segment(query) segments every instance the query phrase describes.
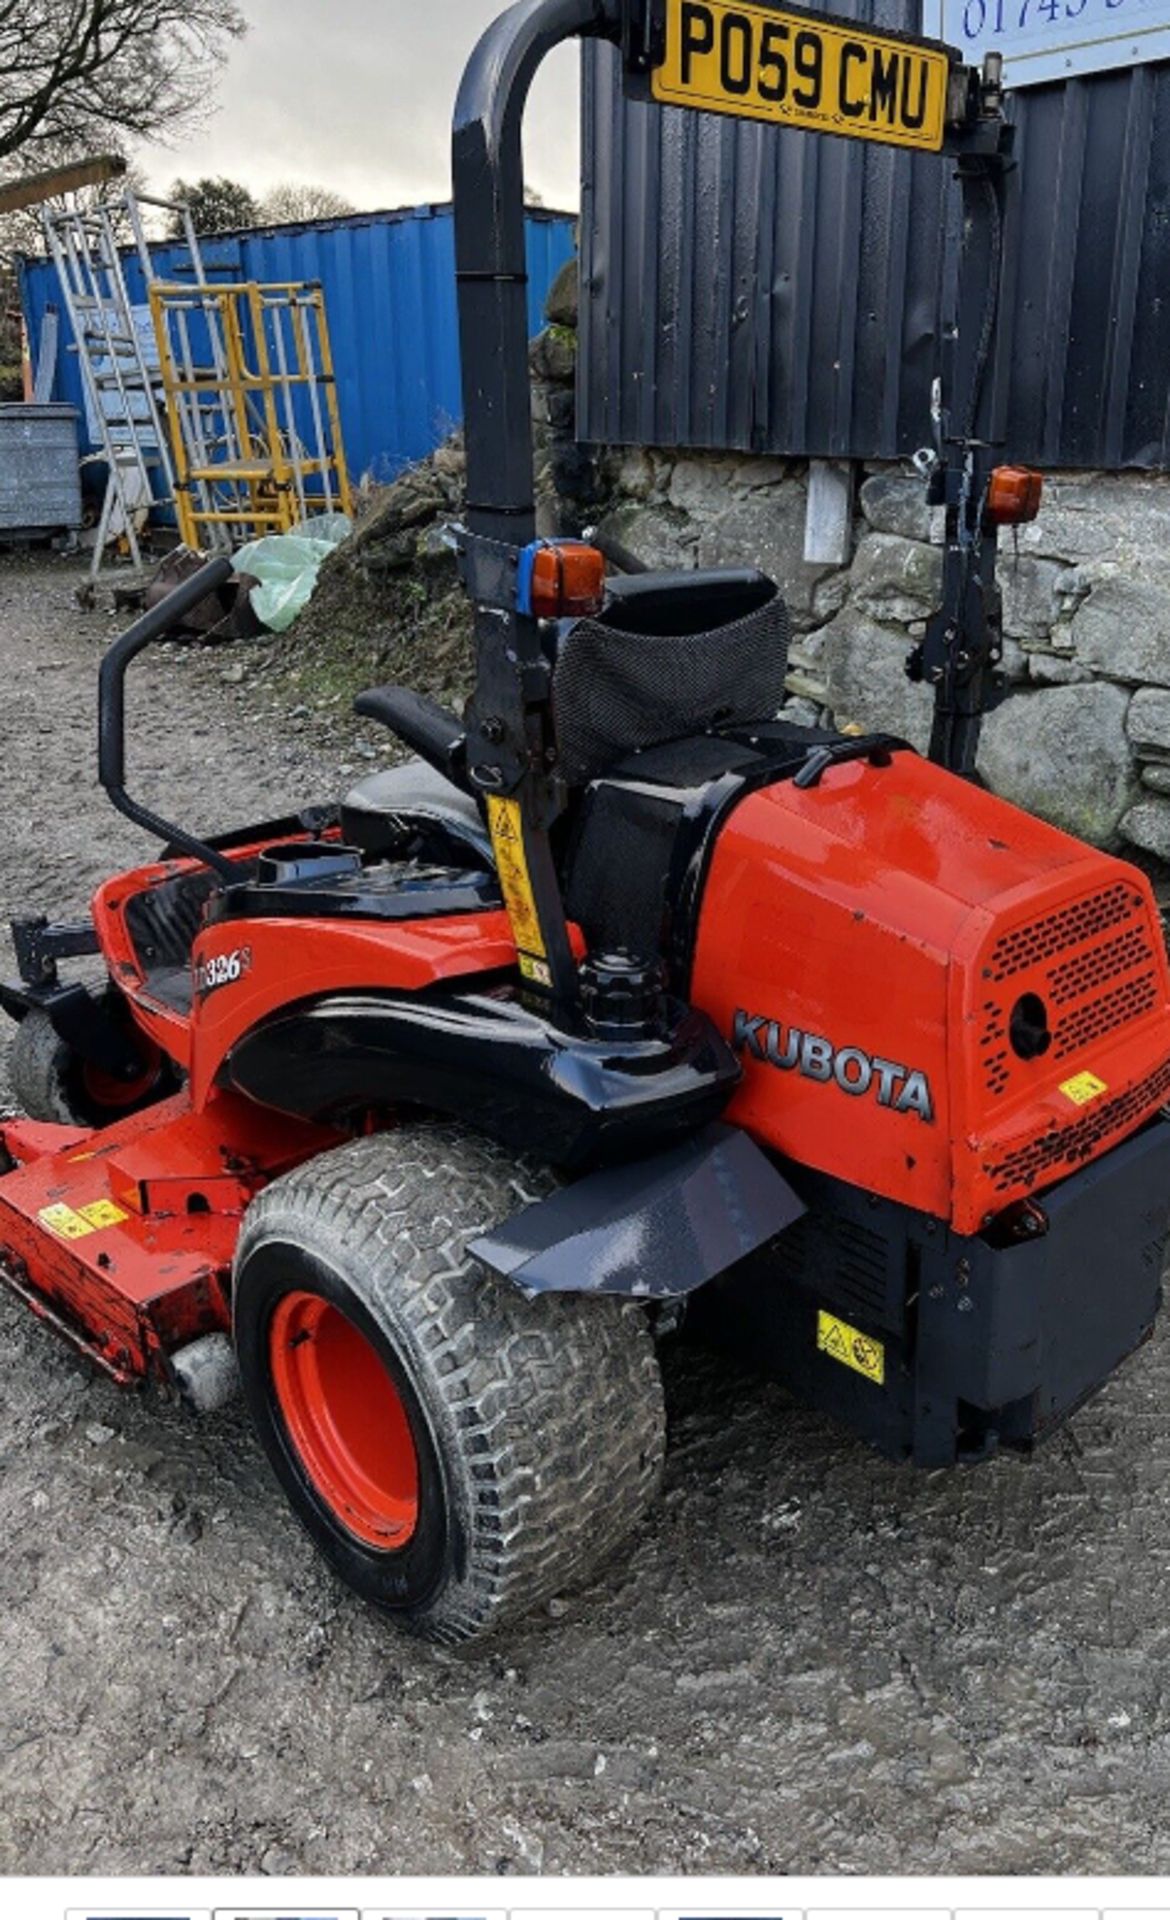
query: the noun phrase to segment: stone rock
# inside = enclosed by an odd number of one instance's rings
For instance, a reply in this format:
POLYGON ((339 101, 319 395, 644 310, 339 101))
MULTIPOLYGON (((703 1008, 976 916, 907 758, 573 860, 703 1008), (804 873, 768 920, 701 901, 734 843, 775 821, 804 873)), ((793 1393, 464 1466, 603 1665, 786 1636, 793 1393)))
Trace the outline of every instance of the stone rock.
POLYGON ((941 593, 942 554, 927 544, 894 535, 874 532, 866 534, 859 544, 850 575, 850 600, 864 612, 888 623, 907 623, 925 617, 937 607, 941 593))
POLYGON ((572 436, 575 424, 576 400, 574 388, 546 388, 546 408, 548 421, 555 434, 572 436))
POLYGON ((788 475, 788 462, 768 456, 751 456, 740 461, 731 475, 733 486, 744 491, 749 491, 780 484, 788 475))
POLYGON ((796 696, 787 699, 780 711, 780 718, 795 725, 807 727, 817 727, 820 723, 820 707, 814 702, 804 697, 796 696))
POLYGON ((928 745, 934 702, 930 690, 907 679, 904 666, 909 650, 905 635, 878 624, 851 605, 845 609, 819 637, 827 682, 827 699, 838 727, 852 722, 868 731, 887 731, 905 738, 921 750, 928 745))
POLYGON ((449 440, 437 448, 431 458, 433 467, 437 473, 451 479, 462 480, 466 472, 466 453, 461 443, 449 440))
POLYGON ((622 495, 634 500, 645 501, 649 499, 655 488, 655 468, 651 456, 643 448, 629 449, 621 459, 616 472, 616 488, 622 495))
POLYGON ((1154 748, 1170 752, 1170 693, 1157 688, 1141 688, 1133 695, 1127 715, 1127 734, 1139 749, 1154 748))
POLYGON ((806 565, 803 559, 806 494, 803 484, 787 479, 781 485, 736 498, 729 508, 701 528, 698 549, 699 567, 756 566, 777 582, 797 625, 811 621, 814 588, 832 569, 826 565, 806 565))
POLYGON ((925 543, 930 541, 931 519, 924 482, 915 476, 891 472, 875 474, 863 482, 858 498, 867 524, 875 531, 925 543))
POLYGON ((440 478, 428 462, 406 469, 382 495, 371 512, 359 522, 352 539, 352 549, 355 553, 393 543, 402 530, 421 525, 444 511, 448 505, 446 492, 440 478))
POLYGON ((837 569, 819 581, 814 588, 812 599, 812 613, 817 623, 826 624, 832 620, 845 604, 849 596, 850 585, 849 574, 846 569, 837 569))
POLYGON ((558 443, 552 457, 552 473, 555 489, 562 497, 582 505, 592 505, 599 499, 599 492, 595 462, 587 449, 572 440, 558 443))
POLYGON ((1165 529, 1170 508, 1170 485, 1165 477, 1093 474, 1080 476, 1066 475, 1045 480, 1044 498, 1037 521, 1020 529, 1019 544, 1025 553, 1051 557, 1073 564, 1085 561, 1120 562, 1154 574, 1165 565, 1165 529))
POLYGON ((1170 765, 1153 764, 1144 766, 1141 771, 1141 782, 1146 789, 1162 794, 1170 794, 1170 765))
POLYGON ((458 557, 453 536, 448 525, 443 522, 435 522, 423 530, 417 539, 416 551, 419 562, 431 576, 441 573, 449 573, 453 580, 458 568, 458 557))
POLYGON ((579 260, 575 256, 564 264, 555 277, 546 298, 544 312, 546 321, 551 325, 576 330, 578 324, 580 287, 579 260))
POLYGON ((577 350, 576 336, 571 330, 560 327, 548 327, 532 341, 529 351, 530 370, 535 378, 554 384, 570 384, 575 378, 577 350))
POLYGON ((700 519, 716 516, 728 509, 732 498, 732 481, 736 466, 735 461, 728 458, 681 458, 674 467, 669 486, 670 503, 700 519))
POLYGON ((1088 669, 1081 667, 1073 658, 1043 650, 1028 650, 1026 654, 1029 677, 1033 684, 1039 686, 1069 685, 1088 681, 1093 677, 1088 669))
POLYGON ((1003 598, 1004 629, 1007 634, 1022 641, 1047 639, 1058 615, 1057 585, 1067 571, 1056 562, 1019 555, 1013 556, 1009 551, 1001 560, 998 576, 1003 598))
POLYGON ((1123 816, 1136 800, 1140 785, 1124 727, 1129 697, 1123 689, 1100 681, 1085 685, 1047 688, 1012 698, 984 721, 978 765, 993 791, 1073 834, 1102 846, 1116 845, 1123 816))
POLYGON ((1004 637, 1001 669, 1012 684, 1021 684, 1028 679, 1028 657, 1020 643, 1010 637, 1004 637))
POLYGON ((1073 644, 1077 660, 1112 678, 1132 683, 1170 686, 1170 588, 1137 579, 1112 567, 1099 569, 1089 595, 1076 613, 1072 623, 1073 644))
POLYGON ((599 533, 623 546, 652 570, 695 568, 697 531, 687 514, 669 504, 641 505, 631 504, 612 511, 601 522, 599 533))
POLYGON ((1170 799, 1147 798, 1141 800, 1129 809, 1121 823, 1121 835, 1126 841, 1163 860, 1170 860, 1170 799))
POLYGON ((1091 589, 1091 579, 1081 567, 1061 568, 1054 586, 1054 594, 1057 604, 1058 618, 1061 622, 1070 624, 1078 608, 1087 597, 1091 589))

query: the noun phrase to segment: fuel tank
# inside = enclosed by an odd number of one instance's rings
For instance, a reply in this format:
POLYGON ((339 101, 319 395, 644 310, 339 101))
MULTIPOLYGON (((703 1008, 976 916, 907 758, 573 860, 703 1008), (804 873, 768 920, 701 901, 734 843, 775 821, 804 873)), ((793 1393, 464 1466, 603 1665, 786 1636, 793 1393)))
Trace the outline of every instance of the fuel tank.
POLYGON ((725 820, 708 865, 694 954, 690 996, 735 1044, 745 1075, 725 1116, 791 1159, 946 1221, 961 1233, 980 1232, 1012 1204, 1052 1186, 1141 1127, 1170 1097, 1170 980, 1153 893, 1144 875, 910 753, 900 752, 883 768, 862 761, 832 766, 808 789, 785 779, 744 797, 725 820))

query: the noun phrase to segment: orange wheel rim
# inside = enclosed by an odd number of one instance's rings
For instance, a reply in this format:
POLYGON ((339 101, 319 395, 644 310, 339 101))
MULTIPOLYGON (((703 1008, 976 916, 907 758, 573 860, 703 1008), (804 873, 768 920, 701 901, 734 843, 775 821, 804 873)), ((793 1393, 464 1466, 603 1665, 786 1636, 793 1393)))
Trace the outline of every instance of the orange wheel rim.
POLYGON ((287 1433, 309 1479, 338 1521, 362 1543, 384 1550, 399 1550, 409 1542, 419 1522, 419 1459, 403 1399, 376 1349, 339 1308, 318 1295, 300 1291, 285 1295, 277 1305, 270 1327, 270 1355, 273 1381, 287 1433))
POLYGON ((84 1090, 90 1098, 105 1108, 116 1109, 129 1107, 148 1094, 158 1080, 161 1064, 161 1053, 154 1047, 141 1072, 132 1079, 122 1079, 89 1061, 83 1062, 82 1075, 84 1090))

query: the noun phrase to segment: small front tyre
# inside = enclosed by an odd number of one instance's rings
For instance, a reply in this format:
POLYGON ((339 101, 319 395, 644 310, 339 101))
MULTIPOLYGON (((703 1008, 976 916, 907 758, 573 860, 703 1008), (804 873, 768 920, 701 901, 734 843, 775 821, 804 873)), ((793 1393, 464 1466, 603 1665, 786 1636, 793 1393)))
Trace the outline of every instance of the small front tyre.
POLYGON ((235 1337, 243 1387, 260 1439, 294 1510, 330 1564, 360 1594, 416 1634, 448 1643, 470 1640, 582 1578, 634 1527, 658 1488, 664 1449, 663 1394, 650 1330, 641 1308, 612 1298, 548 1296, 531 1301, 481 1271, 466 1244, 551 1186, 552 1177, 480 1136, 449 1124, 420 1124, 348 1144, 307 1163, 269 1186, 248 1209, 235 1265, 235 1337))
POLYGON ((135 1029, 122 997, 108 988, 102 1004, 132 1038, 140 1063, 138 1072, 121 1079, 88 1061, 57 1033, 47 1013, 35 1007, 24 1014, 10 1043, 8 1063, 9 1080, 15 1099, 28 1117, 37 1121, 89 1129, 101 1128, 151 1105, 175 1091, 179 1083, 175 1068, 157 1045, 135 1029))

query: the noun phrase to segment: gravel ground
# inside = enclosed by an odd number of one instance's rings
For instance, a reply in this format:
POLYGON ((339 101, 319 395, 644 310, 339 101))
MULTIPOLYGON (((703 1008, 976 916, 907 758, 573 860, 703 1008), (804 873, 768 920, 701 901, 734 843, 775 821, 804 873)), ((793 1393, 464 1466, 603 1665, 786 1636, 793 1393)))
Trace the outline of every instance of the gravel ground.
MULTIPOLYGON (((965 1473, 923 1475, 890 1466, 755 1380, 685 1349, 666 1354, 672 1442, 664 1501, 616 1568, 493 1645, 439 1655, 396 1637, 330 1580, 283 1506, 243 1422, 232 1415, 198 1424, 149 1396, 119 1396, 5 1298, 0 1313, 0 1871, 25 1873, 1170 1872, 1170 1619, 1170 1338, 1165 1331, 1030 1464, 1007 1459, 965 1473)), ((94 783, 95 665, 113 622, 77 613, 67 566, 0 563, 8 824, 0 866, 0 911, 78 909, 101 874, 142 855, 145 842, 107 810, 94 783)), ((236 675, 246 648, 153 654, 135 668, 133 785, 156 804, 208 827, 336 791, 355 749, 288 729, 311 724, 236 675)))

